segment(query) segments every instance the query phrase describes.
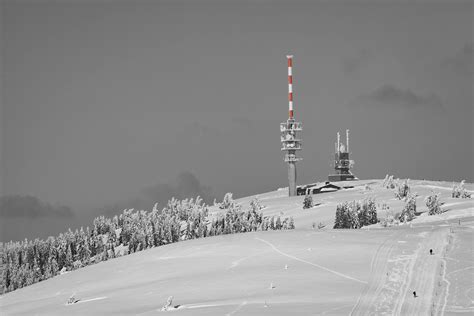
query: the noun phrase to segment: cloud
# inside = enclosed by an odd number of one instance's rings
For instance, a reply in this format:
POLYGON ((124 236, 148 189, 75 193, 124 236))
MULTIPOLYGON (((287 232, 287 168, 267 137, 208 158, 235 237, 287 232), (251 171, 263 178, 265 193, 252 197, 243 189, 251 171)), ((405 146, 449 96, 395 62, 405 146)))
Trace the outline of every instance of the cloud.
POLYGON ((158 184, 154 186, 146 188, 142 190, 144 197, 148 198, 157 202, 165 203, 173 197, 180 199, 189 198, 199 196, 205 201, 209 203, 213 201, 213 196, 209 187, 202 185, 194 174, 190 172, 184 172, 179 174, 174 183, 168 184, 158 184))
POLYGON ((342 60, 342 69, 345 74, 350 75, 355 73, 362 69, 364 66, 368 65, 369 62, 372 56, 372 55, 367 49, 363 49, 356 54, 350 57, 346 58, 342 60))
POLYGON ((443 60, 441 63, 442 70, 451 71, 459 75, 464 76, 472 77, 474 73, 474 43, 466 43, 457 53, 443 60))
POLYGON ((102 214, 109 216, 121 213, 125 209, 133 208, 137 210, 151 210, 155 203, 159 203, 159 209, 164 207, 172 197, 179 199, 201 197, 205 203, 210 204, 214 201, 215 196, 214 196, 210 187, 203 185, 193 173, 189 172, 181 172, 173 182, 169 183, 162 183, 142 189, 139 195, 130 199, 110 205, 104 207, 98 210, 102 214))
POLYGON ((38 198, 31 196, 9 195, 0 198, 0 217, 5 218, 20 218, 18 217, 29 218, 56 217, 67 218, 74 217, 72 210, 66 206, 53 206, 47 203, 42 202, 38 198))
POLYGON ((386 83, 369 94, 363 95, 359 98, 363 101, 368 101, 369 104, 401 107, 407 108, 424 107, 442 108, 442 103, 439 97, 435 94, 425 95, 419 95, 409 89, 402 89, 386 83))

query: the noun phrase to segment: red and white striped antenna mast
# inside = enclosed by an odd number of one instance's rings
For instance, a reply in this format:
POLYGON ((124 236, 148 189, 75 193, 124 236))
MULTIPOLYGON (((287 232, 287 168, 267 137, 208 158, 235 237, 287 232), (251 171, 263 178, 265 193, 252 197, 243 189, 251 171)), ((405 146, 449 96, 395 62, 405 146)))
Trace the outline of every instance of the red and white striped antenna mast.
POLYGON ((287 55, 288 71, 288 92, 289 112, 289 119, 292 120, 294 116, 293 101, 293 86, 292 67, 292 63, 293 55, 287 55))
POLYGON ((302 158, 296 156, 296 151, 302 150, 302 142, 298 135, 302 130, 302 122, 295 122, 294 118, 293 95, 293 55, 287 55, 288 75, 288 116, 288 120, 280 124, 282 151, 286 151, 285 160, 288 164, 289 195, 290 196, 297 195, 296 176, 297 178, 296 169, 296 162, 302 160, 302 158))

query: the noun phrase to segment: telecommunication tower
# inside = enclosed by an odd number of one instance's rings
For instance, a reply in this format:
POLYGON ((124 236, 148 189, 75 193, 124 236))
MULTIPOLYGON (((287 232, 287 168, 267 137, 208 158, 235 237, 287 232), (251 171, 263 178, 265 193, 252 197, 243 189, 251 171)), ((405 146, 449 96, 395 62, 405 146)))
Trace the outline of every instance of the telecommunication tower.
POLYGON ((302 160, 302 158, 296 156, 296 152, 302 149, 302 141, 297 134, 302 132, 302 123, 294 121, 293 98, 293 90, 292 63, 293 55, 287 55, 288 71, 288 90, 289 112, 289 117, 287 121, 280 124, 281 140, 282 146, 281 150, 286 152, 284 160, 288 165, 289 195, 289 196, 294 196, 297 194, 296 179, 297 181, 296 162, 302 160))
POLYGON ((350 170, 354 166, 354 161, 349 159, 349 130, 346 130, 346 146, 340 142, 340 132, 337 133, 337 141, 335 144, 335 161, 334 165, 335 169, 335 174, 329 175, 328 178, 329 181, 338 181, 357 180, 357 178, 352 174, 350 170))

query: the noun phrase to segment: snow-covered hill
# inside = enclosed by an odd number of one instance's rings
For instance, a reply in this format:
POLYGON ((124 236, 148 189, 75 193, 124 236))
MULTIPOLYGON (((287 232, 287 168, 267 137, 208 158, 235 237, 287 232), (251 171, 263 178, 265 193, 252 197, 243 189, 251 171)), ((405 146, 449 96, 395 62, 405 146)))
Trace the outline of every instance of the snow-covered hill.
MULTIPOLYGON (((219 236, 181 242, 147 250, 90 266, 0 296, 0 311, 6 315, 105 315, 109 314, 140 315, 170 314, 183 315, 344 315, 395 314, 402 315, 474 313, 473 257, 474 199, 451 199, 451 183, 427 181, 411 181, 412 191, 417 193, 417 211, 422 213, 410 224, 384 228, 377 224, 358 230, 332 230, 336 206, 340 202, 374 196, 378 204, 386 203, 390 211, 399 211, 404 203, 395 198, 392 191, 381 187, 381 179, 350 182, 355 188, 315 195, 314 200, 318 205, 310 209, 303 209, 303 196, 287 198, 285 189, 258 195, 265 215, 294 216, 296 229, 289 231, 271 231, 219 236), (432 190, 439 192, 445 213, 433 216, 427 216, 424 199, 432 190), (175 310, 164 312, 160 309, 171 295, 175 310), (75 304, 65 305, 72 293, 79 301, 75 304)), ((252 197, 236 200, 246 206, 252 197)), ((386 210, 379 210, 379 218, 386 216, 386 210)), ((465 187, 472 191, 474 187, 470 184, 465 187)), ((220 212, 212 207, 211 212, 220 212)))

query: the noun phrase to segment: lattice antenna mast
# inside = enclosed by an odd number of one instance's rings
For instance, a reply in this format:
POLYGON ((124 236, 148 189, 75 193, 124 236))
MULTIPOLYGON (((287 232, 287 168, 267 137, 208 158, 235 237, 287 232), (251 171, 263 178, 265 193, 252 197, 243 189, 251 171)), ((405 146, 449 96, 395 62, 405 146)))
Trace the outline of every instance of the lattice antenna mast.
POLYGON ((349 147, 349 131, 347 128, 346 133, 346 142, 345 146, 341 142, 341 136, 339 132, 337 132, 337 141, 335 144, 335 160, 334 164, 335 174, 329 175, 328 180, 331 181, 339 181, 356 180, 357 178, 352 174, 351 170, 354 164, 354 160, 350 160, 349 154, 350 156, 349 147))
POLYGON ((293 92, 293 71, 292 73, 293 58, 292 54, 287 56, 288 72, 288 104, 289 110, 288 114, 289 116, 287 121, 280 124, 281 138, 282 147, 281 150, 286 152, 285 156, 285 160, 288 164, 289 195, 290 196, 295 196, 297 192, 296 181, 297 176, 296 169, 296 162, 303 159, 296 156, 296 151, 302 150, 302 142, 300 138, 298 138, 298 133, 302 133, 302 123, 294 121, 293 92))

